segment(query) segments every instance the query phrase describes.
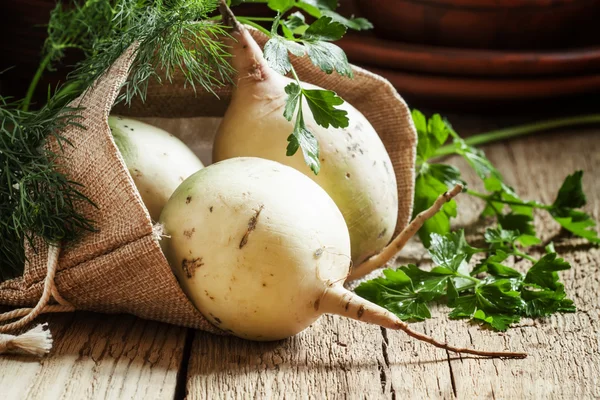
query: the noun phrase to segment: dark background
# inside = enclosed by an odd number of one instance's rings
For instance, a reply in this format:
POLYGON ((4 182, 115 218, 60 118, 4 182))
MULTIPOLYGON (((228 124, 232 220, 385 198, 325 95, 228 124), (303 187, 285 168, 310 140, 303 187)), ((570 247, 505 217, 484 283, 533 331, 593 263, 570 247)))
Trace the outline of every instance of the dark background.
MULTIPOLYGON (((590 83, 578 86, 576 90, 561 89, 551 95, 534 95, 524 84, 543 78, 534 74, 526 76, 510 75, 484 78, 514 88, 511 96, 499 98, 482 85, 476 96, 466 96, 462 88, 476 84, 483 77, 475 75, 427 71, 435 64, 439 53, 459 48, 474 52, 486 52, 511 51, 526 57, 539 51, 564 52, 566 58, 572 54, 600 54, 600 0, 348 0, 341 2, 340 13, 347 16, 354 14, 367 16, 376 27, 374 32, 349 32, 340 44, 348 53, 351 62, 373 70, 387 77, 386 73, 401 75, 393 83, 411 106, 448 113, 491 114, 511 115, 535 118, 549 116, 600 111, 600 57, 594 58, 586 69, 575 73, 557 73, 549 78, 561 80, 576 77, 590 83), (386 66, 386 48, 408 45, 422 46, 426 53, 430 48, 431 61, 407 68, 386 66), (366 38, 384 42, 376 57, 361 58, 359 53, 353 55, 350 46, 366 38)), ((1 0, 0 5, 0 72, 0 94, 17 98, 23 97, 40 60, 40 52, 46 36, 45 24, 57 0, 1 0)), ((54 86, 64 81, 70 65, 74 64, 80 55, 72 51, 55 71, 47 71, 40 82, 34 101, 40 104, 44 102, 49 85, 54 86)), ((265 4, 240 6, 235 9, 240 15, 270 15, 265 4)))

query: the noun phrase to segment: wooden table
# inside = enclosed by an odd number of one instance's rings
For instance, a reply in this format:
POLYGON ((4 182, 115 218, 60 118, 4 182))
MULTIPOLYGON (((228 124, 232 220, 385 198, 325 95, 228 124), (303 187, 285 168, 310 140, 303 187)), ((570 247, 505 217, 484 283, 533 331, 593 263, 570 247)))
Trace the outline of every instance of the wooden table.
MULTIPOLYGON (((40 360, 16 356, 0 358, 0 399, 141 399, 268 398, 395 398, 554 398, 567 399, 600 397, 600 251, 583 241, 559 235, 559 228, 546 214, 539 214, 537 228, 545 240, 554 238, 558 253, 573 264, 573 269, 561 274, 568 294, 580 310, 574 314, 560 314, 541 321, 524 320, 506 333, 496 333, 459 321, 448 321, 443 312, 434 310, 434 318, 412 326, 437 338, 457 345, 500 350, 509 348, 530 353, 526 360, 485 360, 457 356, 408 338, 405 334, 331 316, 323 318, 297 337, 274 343, 253 343, 230 337, 218 337, 205 333, 122 315, 101 315, 82 312, 40 318, 49 322, 55 337, 55 347, 50 355, 40 360)), ((600 220, 600 180, 593 175, 600 166, 600 129, 563 130, 484 147, 489 157, 524 198, 552 202, 564 177, 578 168, 585 171, 584 182, 588 200, 587 210, 600 220)), ((474 221, 482 205, 463 196, 460 200, 460 225, 474 221)), ((427 263, 421 250, 414 248, 402 255, 427 263)), ((476 182, 474 175, 466 173, 467 181, 476 182)), ((464 168, 462 161, 453 159, 454 163, 464 168)))

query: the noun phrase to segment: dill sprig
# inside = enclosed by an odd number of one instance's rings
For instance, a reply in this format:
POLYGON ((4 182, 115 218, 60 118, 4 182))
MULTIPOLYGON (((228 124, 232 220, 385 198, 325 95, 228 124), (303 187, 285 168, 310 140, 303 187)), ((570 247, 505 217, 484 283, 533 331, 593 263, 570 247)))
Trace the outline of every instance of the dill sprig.
POLYGON ((79 125, 78 110, 66 106, 89 87, 132 43, 138 43, 138 50, 120 99, 129 102, 137 95, 144 99, 150 79, 171 81, 180 71, 193 89, 200 87, 209 91, 228 80, 232 68, 227 61, 228 54, 219 37, 226 34, 224 28, 208 19, 208 15, 216 9, 217 0, 86 0, 65 6, 59 3, 53 11, 48 24, 48 36, 42 52, 42 60, 24 99, 16 103, 0 95, 0 282, 22 274, 25 260, 24 245, 28 241, 32 246, 35 235, 49 243, 74 239, 83 230, 93 230, 93 224, 77 211, 79 202, 88 201, 78 189, 79 185, 58 168, 63 146, 71 146, 60 134, 69 125, 79 125), (49 95, 48 102, 36 111, 28 111, 32 97, 44 72, 53 68, 61 61, 69 49, 76 49, 83 53, 84 59, 76 65, 65 84, 58 88, 53 96, 49 95), (50 136, 59 143, 59 151, 53 153, 44 145, 50 136))
POLYGON ((60 98, 52 101, 38 111, 32 112, 20 110, 21 103, 8 103, 6 99, 0 97, 0 282, 22 274, 25 260, 24 247, 25 240, 33 245, 34 233, 48 242, 73 239, 81 229, 89 230, 93 229, 91 222, 75 211, 78 203, 89 200, 78 190, 78 186, 56 168, 60 153, 54 153, 45 145, 49 137, 53 138, 61 149, 71 144, 59 134, 69 125, 78 125, 77 109, 70 108, 59 104, 60 98))
POLYGON ((152 78, 161 83, 165 81, 171 82, 176 73, 182 73, 187 83, 196 90, 198 86, 212 93, 215 87, 229 81, 232 70, 227 60, 229 54, 226 47, 219 38, 227 35, 225 28, 217 23, 208 20, 208 16, 217 8, 217 0, 118 0, 113 8, 112 27, 106 37, 96 38, 90 49, 91 54, 78 64, 68 80, 79 82, 80 87, 85 88, 101 75, 128 47, 137 42, 139 46, 121 97, 117 101, 129 102, 138 95, 144 102, 149 82, 152 78))
POLYGON ((28 111, 35 91, 44 72, 55 70, 57 65, 69 50, 78 50, 82 52, 84 57, 88 57, 92 49, 91 45, 101 38, 108 36, 113 26, 110 22, 113 17, 113 11, 110 1, 104 0, 89 0, 81 4, 76 2, 66 7, 59 2, 52 11, 47 26, 47 37, 44 43, 41 54, 41 61, 30 84, 25 97, 20 104, 22 111, 28 111))

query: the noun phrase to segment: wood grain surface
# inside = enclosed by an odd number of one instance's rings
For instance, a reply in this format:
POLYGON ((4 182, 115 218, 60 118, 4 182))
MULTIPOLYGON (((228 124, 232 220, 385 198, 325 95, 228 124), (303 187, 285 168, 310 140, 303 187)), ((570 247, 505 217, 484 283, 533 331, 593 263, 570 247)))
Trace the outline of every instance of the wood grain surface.
MULTIPOLYGON (((298 398, 331 399, 472 399, 588 399, 600 397, 600 250, 562 233, 550 217, 540 212, 535 224, 544 241, 554 241, 559 254, 572 263, 574 269, 561 273, 568 295, 574 299, 579 311, 574 314, 562 314, 536 321, 525 319, 507 333, 498 333, 459 321, 448 321, 445 310, 433 308, 433 319, 413 324, 414 328, 452 344, 498 350, 528 351, 529 357, 524 360, 487 360, 454 355, 409 338, 404 334, 332 316, 323 317, 304 332, 288 340, 269 343, 250 342, 231 337, 221 337, 126 316, 112 316, 84 313, 47 317, 55 336, 55 347, 52 353, 41 361, 15 356, 0 358, 0 399, 230 399, 294 399, 298 398)), ((552 202, 564 177, 578 168, 585 170, 584 183, 588 199, 586 210, 600 220, 600 180, 593 174, 600 166, 600 128, 562 130, 484 147, 489 157, 523 198, 552 202)), ((465 226, 471 240, 485 227, 476 222, 483 205, 462 195, 456 226, 465 226)), ((429 261, 420 247, 415 243, 400 256, 404 263, 409 260, 427 268, 429 261)), ((450 162, 460 167, 471 184, 477 181, 460 160, 449 158, 450 162)), ((526 268, 527 264, 519 261, 514 268, 526 268)))
MULTIPOLYGON (((196 332, 190 358, 187 381, 188 399, 221 398, 388 398, 392 399, 453 398, 558 398, 592 398, 600 396, 600 327, 598 312, 600 301, 600 252, 582 240, 559 237, 560 229, 547 215, 539 214, 536 228, 544 240, 554 240, 561 255, 573 264, 573 269, 561 275, 567 289, 580 311, 575 314, 563 314, 539 321, 525 320, 504 334, 471 326, 464 321, 449 321, 445 310, 433 309, 433 319, 412 325, 418 330, 454 344, 496 350, 508 349, 529 352, 527 360, 485 360, 455 355, 408 338, 405 334, 345 320, 337 316, 326 316, 297 337, 277 343, 254 343, 232 338, 215 337, 201 332, 196 332)), ((600 165, 600 129, 589 129, 575 132, 560 131, 488 146, 485 149, 493 163, 504 173, 506 179, 524 198, 552 202, 565 176, 577 169, 586 171, 584 182, 589 204, 586 208, 598 220, 600 212, 600 181, 592 174, 600 165)), ((483 205, 462 195, 457 225, 472 225, 483 205)), ((448 161, 468 171, 460 160, 451 157, 448 161)), ((466 173, 467 182, 476 183, 474 174, 466 173)), ((427 259, 412 260, 427 268, 427 259)), ((412 250, 413 257, 419 254, 418 248, 412 250)), ((516 268, 527 268, 522 262, 516 268)))
POLYGON ((141 399, 172 399, 176 390, 177 376, 182 362, 185 337, 187 329, 125 315, 105 315, 77 312, 72 314, 48 316, 39 319, 48 321, 54 337, 54 347, 50 355, 40 360, 24 356, 0 356, 0 399, 141 399))

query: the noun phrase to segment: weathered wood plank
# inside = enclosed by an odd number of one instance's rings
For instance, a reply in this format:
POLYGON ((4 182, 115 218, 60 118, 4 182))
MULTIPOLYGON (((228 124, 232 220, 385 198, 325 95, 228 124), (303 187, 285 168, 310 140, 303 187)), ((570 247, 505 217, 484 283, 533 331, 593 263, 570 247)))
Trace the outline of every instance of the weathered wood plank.
MULTIPOLYGON (((600 343, 597 308, 600 301, 600 252, 579 240, 556 239, 558 251, 575 266, 572 270, 562 275, 568 291, 581 311, 576 314, 554 316, 546 321, 525 320, 507 333, 497 333, 458 321, 448 321, 443 310, 433 310, 433 319, 411 326, 437 338, 456 344, 496 350, 508 349, 529 351, 530 357, 525 360, 481 360, 453 355, 411 339, 401 332, 388 331, 331 316, 322 319, 297 337, 277 343, 253 343, 231 338, 217 337, 199 332, 195 335, 189 367, 187 389, 190 400, 218 396, 222 398, 413 398, 537 398, 542 397, 575 398, 600 396, 600 343)), ((600 201, 600 182, 592 175, 600 166, 600 135, 590 130, 547 134, 486 147, 489 156, 524 198, 552 202, 559 186, 566 175, 579 168, 586 171, 585 182, 589 203, 587 208, 598 220, 600 201)), ((472 223, 483 206, 463 196, 458 224, 472 223)), ((536 225, 545 240, 553 238, 560 230, 549 217, 541 215, 536 225)), ((419 258, 421 251, 413 249, 411 256, 419 258)), ((467 181, 475 182, 474 175, 466 173, 467 181)), ((450 160, 462 166, 460 161, 450 160)))
POLYGON ((373 326, 363 327, 351 321, 345 321, 340 318, 328 316, 303 333, 288 340, 272 343, 255 343, 229 337, 216 337, 203 333, 198 333, 195 338, 189 367, 188 384, 188 399, 208 398, 218 395, 227 398, 281 398, 301 394, 317 398, 334 398, 351 390, 373 398, 381 393, 380 370, 386 364, 382 352, 383 341, 380 328, 373 326), (371 354, 366 359, 365 354, 371 354))
POLYGON ((179 369, 183 356, 183 351, 187 329, 160 323, 142 320, 133 316, 119 315, 106 315, 78 312, 73 314, 48 316, 40 318, 49 322, 54 338, 54 347, 50 355, 40 360, 23 356, 4 356, 0 358, 0 399, 172 399, 175 393, 179 369))

